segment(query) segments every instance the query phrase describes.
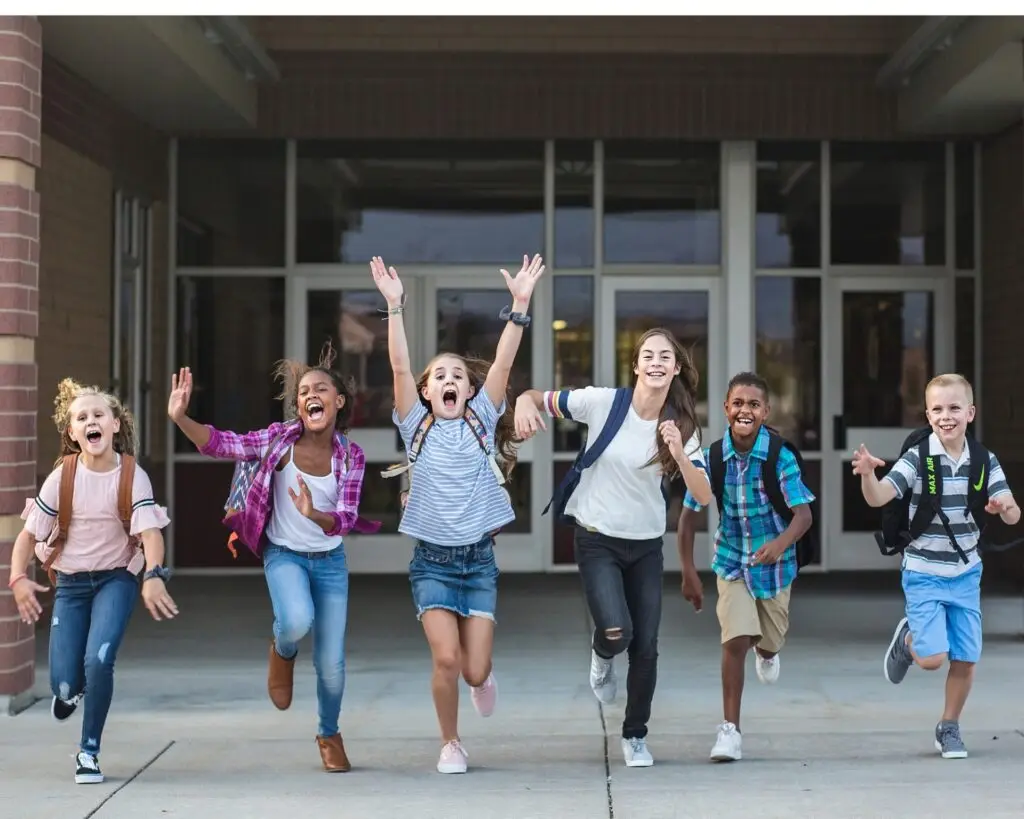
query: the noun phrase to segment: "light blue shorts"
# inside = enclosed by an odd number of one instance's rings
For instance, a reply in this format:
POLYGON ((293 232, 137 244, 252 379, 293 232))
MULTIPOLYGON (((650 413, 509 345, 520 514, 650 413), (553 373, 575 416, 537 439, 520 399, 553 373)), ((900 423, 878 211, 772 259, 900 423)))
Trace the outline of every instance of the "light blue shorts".
POLYGON ((418 619, 429 609, 442 609, 450 611, 462 618, 480 617, 495 621, 498 571, 495 558, 493 537, 488 535, 479 542, 468 546, 445 546, 417 540, 410 566, 410 582, 418 619))
POLYGON ((908 570, 902 571, 902 581, 906 602, 906 614, 916 656, 923 658, 946 653, 951 660, 975 663, 980 659, 982 645, 982 620, 980 604, 980 585, 983 567, 979 564, 957 577, 940 577, 908 570))

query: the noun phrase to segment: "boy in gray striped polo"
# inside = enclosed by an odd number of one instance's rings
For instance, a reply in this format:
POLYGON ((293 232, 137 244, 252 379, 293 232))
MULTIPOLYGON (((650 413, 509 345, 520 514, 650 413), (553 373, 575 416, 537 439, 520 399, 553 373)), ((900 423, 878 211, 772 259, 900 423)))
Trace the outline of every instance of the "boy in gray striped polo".
MULTIPOLYGON (((908 544, 902 559, 902 582, 906 603, 906 615, 897 626, 884 658, 884 674, 891 683, 900 683, 913 663, 926 670, 938 670, 948 657, 949 667, 943 716, 935 731, 935 743, 943 758, 966 758, 967 752, 960 733, 959 718, 972 685, 974 667, 981 655, 982 635, 980 600, 981 560, 978 550, 979 528, 966 503, 971 470, 969 448, 966 443, 967 426, 975 417, 972 386, 959 374, 943 374, 931 379, 925 393, 927 418, 933 432, 928 439, 928 452, 937 459, 941 482, 940 506, 949 528, 937 513, 926 530, 908 544)), ((862 444, 853 457, 853 472, 861 477, 862 494, 872 507, 881 507, 911 491, 909 514, 911 521, 922 499, 921 457, 916 446, 907 450, 880 482, 874 472, 885 463, 870 454, 862 444)), ((995 454, 989 453, 989 461, 978 482, 987 480, 988 502, 983 510, 1012 525, 1020 520, 1020 512, 995 454)))

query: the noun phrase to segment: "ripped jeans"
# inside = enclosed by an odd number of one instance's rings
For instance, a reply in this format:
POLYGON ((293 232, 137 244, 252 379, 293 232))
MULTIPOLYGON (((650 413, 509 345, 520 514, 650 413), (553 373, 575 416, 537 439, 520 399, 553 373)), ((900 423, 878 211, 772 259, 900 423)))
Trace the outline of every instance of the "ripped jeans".
POLYGON ((49 658, 51 690, 59 699, 68 700, 84 692, 81 744, 82 751, 98 756, 102 734, 112 700, 114 663, 139 593, 139 579, 124 569, 66 574, 58 572, 49 641, 49 658))

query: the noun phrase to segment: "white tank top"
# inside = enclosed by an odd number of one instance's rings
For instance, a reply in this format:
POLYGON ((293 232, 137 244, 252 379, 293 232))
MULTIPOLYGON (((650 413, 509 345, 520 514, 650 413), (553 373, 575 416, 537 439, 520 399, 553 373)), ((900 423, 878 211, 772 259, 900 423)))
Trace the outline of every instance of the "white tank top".
POLYGON ((336 508, 339 488, 333 472, 326 476, 313 476, 300 471, 295 465, 293 447, 288 450, 288 463, 282 470, 274 470, 272 479, 273 509, 267 528, 267 537, 270 542, 299 552, 323 552, 336 548, 342 541, 342 536, 328 536, 319 525, 299 512, 289 494, 289 487, 299 492, 298 476, 302 477, 310 491, 315 509, 324 512, 333 512, 336 508))

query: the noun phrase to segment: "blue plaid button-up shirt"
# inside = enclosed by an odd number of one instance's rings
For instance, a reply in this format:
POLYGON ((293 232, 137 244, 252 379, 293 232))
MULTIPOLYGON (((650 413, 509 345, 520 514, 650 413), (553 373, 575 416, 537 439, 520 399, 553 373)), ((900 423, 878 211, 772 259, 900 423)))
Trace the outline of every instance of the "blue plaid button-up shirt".
MULTIPOLYGON (((763 483, 761 472, 768 455, 769 431, 762 427, 750 452, 742 455, 734 449, 728 431, 723 440, 723 459, 726 466, 723 499, 723 513, 715 535, 712 568, 722 580, 736 580, 742 578, 753 596, 760 599, 773 598, 792 583, 797 573, 796 548, 792 545, 776 564, 750 565, 751 556, 766 543, 777 537, 787 528, 787 524, 773 509, 763 483)), ((792 453, 785 446, 779 454, 778 465, 779 485, 790 509, 812 502, 815 498, 803 482, 798 463, 792 453)), ((702 508, 688 491, 683 502, 686 508, 697 511, 702 508)), ((704 466, 710 477, 709 452, 706 448, 704 466)))

